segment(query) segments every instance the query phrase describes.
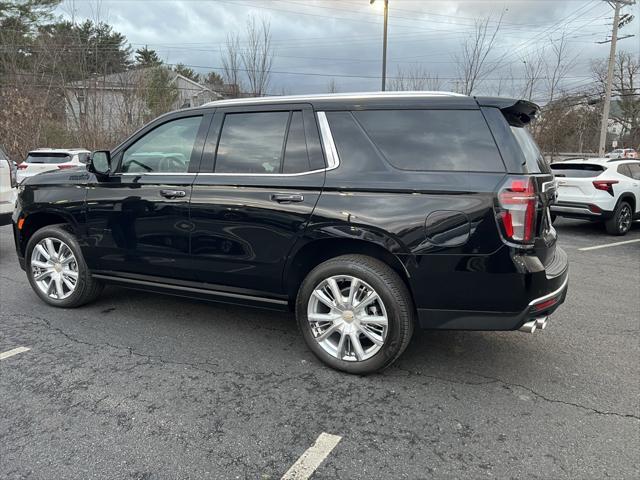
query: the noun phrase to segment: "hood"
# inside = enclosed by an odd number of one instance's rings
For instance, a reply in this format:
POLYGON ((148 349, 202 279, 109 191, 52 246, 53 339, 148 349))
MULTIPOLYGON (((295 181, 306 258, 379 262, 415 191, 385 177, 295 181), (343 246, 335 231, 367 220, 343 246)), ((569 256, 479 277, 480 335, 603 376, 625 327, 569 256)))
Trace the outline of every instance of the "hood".
POLYGON ((72 168, 67 168, 60 170, 50 170, 46 172, 39 173, 30 177, 25 178, 20 184, 21 185, 29 186, 36 185, 84 185, 91 182, 95 182, 96 178, 94 174, 88 171, 84 165, 72 168))
POLYGON ((86 184, 95 181, 95 175, 87 170, 86 166, 82 165, 77 167, 72 168, 47 171, 25 178, 20 184, 26 186, 43 185, 54 185, 77 184, 86 184))

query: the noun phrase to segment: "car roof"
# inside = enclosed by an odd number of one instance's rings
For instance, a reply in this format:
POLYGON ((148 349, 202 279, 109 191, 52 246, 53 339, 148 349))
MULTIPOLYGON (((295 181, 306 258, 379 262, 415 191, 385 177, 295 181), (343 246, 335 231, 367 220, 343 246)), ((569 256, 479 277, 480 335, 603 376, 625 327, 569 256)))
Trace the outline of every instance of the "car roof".
POLYGON ((90 153, 90 151, 86 149, 80 148, 72 148, 68 149, 58 148, 39 148, 29 151, 29 154, 34 153, 66 153, 70 154, 79 153, 90 153))

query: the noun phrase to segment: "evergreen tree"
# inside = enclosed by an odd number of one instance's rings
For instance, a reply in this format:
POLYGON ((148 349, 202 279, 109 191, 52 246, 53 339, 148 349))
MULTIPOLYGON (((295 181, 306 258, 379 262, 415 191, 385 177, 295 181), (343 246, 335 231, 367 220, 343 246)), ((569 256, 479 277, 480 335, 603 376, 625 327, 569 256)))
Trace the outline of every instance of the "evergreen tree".
POLYGON ((149 49, 146 45, 142 48, 137 49, 135 53, 135 57, 136 65, 144 68, 149 67, 155 67, 159 66, 163 63, 158 56, 156 51, 152 49, 149 49))
POLYGON ((179 63, 172 69, 177 73, 196 82, 200 82, 200 75, 191 68, 187 67, 183 64, 179 63))

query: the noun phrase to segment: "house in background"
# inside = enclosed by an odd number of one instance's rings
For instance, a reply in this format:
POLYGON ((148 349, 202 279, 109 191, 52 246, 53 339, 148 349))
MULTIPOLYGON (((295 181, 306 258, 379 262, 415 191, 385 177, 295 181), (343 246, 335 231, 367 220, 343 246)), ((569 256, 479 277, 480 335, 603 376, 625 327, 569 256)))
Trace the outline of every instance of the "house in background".
POLYGON ((217 91, 192 80, 165 67, 156 67, 130 70, 103 76, 97 76, 67 84, 65 88, 66 105, 65 110, 65 120, 68 128, 73 131, 87 130, 117 132, 128 134, 143 125, 158 114, 182 108, 196 107, 211 101, 227 98, 224 85, 217 91), (159 86, 154 80, 158 74, 162 74, 163 86, 159 86), (169 88, 172 93, 168 102, 166 93, 169 88))

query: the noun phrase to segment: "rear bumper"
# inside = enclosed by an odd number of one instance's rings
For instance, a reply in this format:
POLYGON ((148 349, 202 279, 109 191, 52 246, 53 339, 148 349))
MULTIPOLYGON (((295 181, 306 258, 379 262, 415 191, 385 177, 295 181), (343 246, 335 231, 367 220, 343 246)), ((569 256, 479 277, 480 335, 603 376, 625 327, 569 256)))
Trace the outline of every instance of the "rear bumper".
POLYGON ((606 220, 612 218, 615 211, 603 209, 596 204, 583 203, 577 202, 558 202, 550 207, 552 213, 559 216, 570 218, 593 220, 606 220))
MULTIPOLYGON (((567 295, 569 279, 567 255, 558 246, 556 257, 550 266, 546 270, 534 272, 521 272, 524 300, 522 308, 516 311, 488 310, 450 310, 421 308, 417 309, 419 326, 424 329, 463 330, 516 330, 529 321, 550 315, 563 303, 567 295)), ((497 289, 494 293, 497 305, 505 293, 497 289)))

